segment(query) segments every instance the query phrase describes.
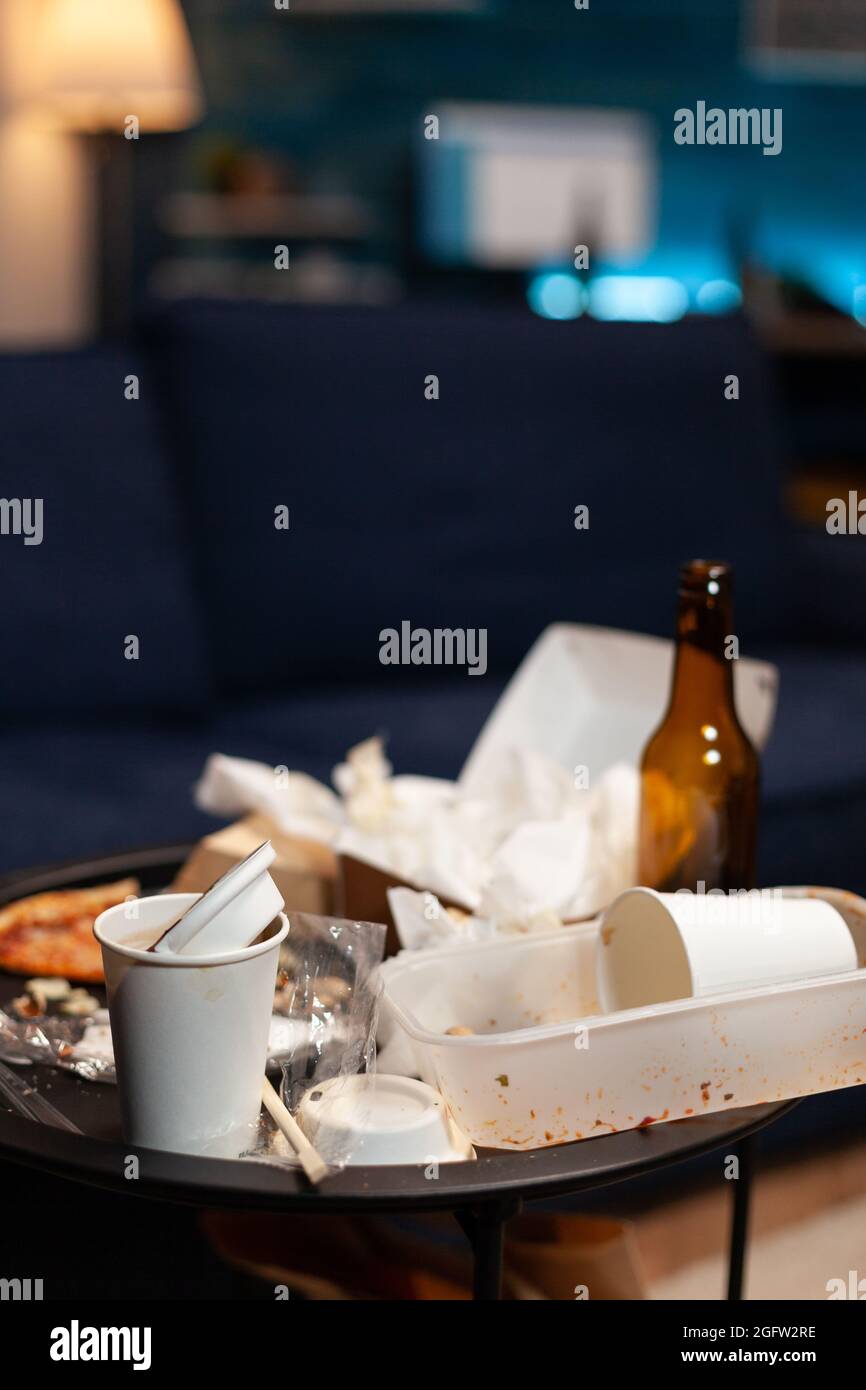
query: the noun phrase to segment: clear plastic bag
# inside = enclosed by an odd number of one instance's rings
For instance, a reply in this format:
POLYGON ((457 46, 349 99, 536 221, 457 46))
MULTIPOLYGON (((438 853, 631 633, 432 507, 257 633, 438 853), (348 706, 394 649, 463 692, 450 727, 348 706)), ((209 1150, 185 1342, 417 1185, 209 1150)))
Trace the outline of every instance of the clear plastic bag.
MULTIPOLYGON (((282 1097, 293 1114, 306 1096, 326 1084, 331 1095, 342 1079, 364 1073, 372 1082, 375 1072, 375 1039, 381 987, 378 971, 384 952, 386 929, 384 925, 291 912, 290 930, 281 960, 283 980, 277 994, 277 1012, 305 1026, 295 1028, 296 1045, 278 1058, 282 1072, 282 1097)), ((342 1166, 351 1159, 354 1140, 348 1132, 320 1145, 322 1156, 331 1166, 342 1166)), ((274 1157, 284 1153, 280 1145, 270 1145, 274 1157)))
POLYGON ((13 1013, 0 1009, 0 1060, 13 1063, 42 1064, 71 1071, 83 1079, 110 1082, 116 1079, 107 1010, 98 1009, 88 1016, 68 1017, 50 1010, 33 1018, 16 1017, 13 1013))

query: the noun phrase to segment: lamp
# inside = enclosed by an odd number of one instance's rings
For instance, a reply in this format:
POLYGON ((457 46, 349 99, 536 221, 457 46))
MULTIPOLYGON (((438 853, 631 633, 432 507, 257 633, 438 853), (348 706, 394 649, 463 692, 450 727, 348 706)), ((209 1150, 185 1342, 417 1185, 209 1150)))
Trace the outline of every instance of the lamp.
POLYGON ((126 116, 137 116, 142 130, 153 132, 183 129, 195 123, 203 111, 201 87, 188 31, 177 0, 45 0, 38 54, 41 92, 69 128, 85 131, 121 130, 126 116))
POLYGON ((203 113, 202 91, 189 33, 178 0, 44 0, 35 46, 36 86, 40 105, 66 129, 83 134, 94 155, 97 175, 99 259, 98 320, 103 334, 122 333, 129 327, 134 237, 134 175, 145 153, 138 139, 165 133, 179 131, 195 123, 203 113))

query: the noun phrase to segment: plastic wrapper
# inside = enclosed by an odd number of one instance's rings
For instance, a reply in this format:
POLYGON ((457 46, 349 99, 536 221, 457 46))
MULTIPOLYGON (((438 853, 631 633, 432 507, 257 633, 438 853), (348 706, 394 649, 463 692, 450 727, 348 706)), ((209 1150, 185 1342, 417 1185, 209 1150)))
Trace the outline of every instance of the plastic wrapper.
POLYGON ((88 1016, 69 1017, 50 1010, 33 1018, 21 1018, 11 1009, 0 1009, 0 1060, 15 1064, 43 1064, 70 1071, 86 1080, 110 1082, 116 1080, 107 1009, 98 1009, 88 1016))
MULTIPOLYGON (((386 926, 293 912, 289 936, 285 944, 281 986, 277 992, 277 1007, 281 1014, 296 1023, 296 1044, 278 1057, 282 1072, 282 1098, 290 1110, 295 1113, 305 1097, 327 1082, 330 1096, 343 1078, 364 1074, 373 1085, 375 1074, 375 1040, 381 986, 378 969, 384 954, 386 926)), ((336 1168, 350 1162, 363 1132, 363 1102, 355 1107, 352 1128, 316 1141, 324 1160, 336 1168)), ((286 1146, 274 1139, 268 1150, 272 1157, 288 1157, 286 1146)))

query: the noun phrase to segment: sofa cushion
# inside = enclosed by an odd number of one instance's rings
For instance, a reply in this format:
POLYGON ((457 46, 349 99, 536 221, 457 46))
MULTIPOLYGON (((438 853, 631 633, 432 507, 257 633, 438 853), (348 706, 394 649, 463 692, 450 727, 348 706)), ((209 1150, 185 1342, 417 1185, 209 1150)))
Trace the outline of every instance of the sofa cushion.
POLYGON ((3 497, 8 505, 26 499, 42 506, 42 534, 14 534, 17 517, 7 506, 6 534, 0 534, 4 594, 0 610, 0 711, 54 712, 195 707, 207 697, 203 635, 180 529, 178 504, 161 445, 153 406, 154 376, 132 352, 104 349, 57 355, 0 358, 0 414, 3 424, 3 497), (140 378, 140 400, 125 400, 125 378, 133 374, 140 378), (126 659, 135 647, 125 639, 138 637, 138 659, 126 659))
MULTIPOLYGON (((855 645, 859 650, 866 639, 866 538, 859 534, 831 534, 819 527, 803 527, 793 533, 796 559, 795 580, 801 595, 800 608, 803 614, 805 632, 821 633, 824 641, 855 645)), ((837 498, 841 489, 827 487, 827 499, 837 498)), ((844 491, 842 500, 847 504, 848 498, 844 491)))
POLYGON ((210 752, 219 751, 303 770, 329 784, 332 770, 352 744, 378 731, 387 737, 389 754, 397 771, 455 777, 502 688, 489 678, 459 684, 436 681, 423 692, 409 693, 392 684, 371 688, 311 688, 291 696, 238 700, 216 710, 208 720, 155 719, 121 715, 108 722, 54 721, 49 728, 37 722, 0 728, 0 825, 0 873, 67 858, 198 837, 218 823, 195 808, 191 791, 210 752))
POLYGON ((401 626, 487 628, 490 668, 509 671, 548 622, 571 619, 666 633, 672 629, 677 565, 695 554, 728 556, 738 567, 742 634, 783 630, 793 619, 786 596, 774 426, 762 361, 740 320, 687 320, 675 325, 550 323, 518 310, 410 306, 378 311, 196 304, 174 306, 154 326, 171 400, 172 428, 194 523, 193 537, 208 598, 209 630, 218 677, 226 690, 249 690, 309 679, 378 679, 380 631, 401 626), (724 399, 725 376, 738 374, 740 400, 724 399), (290 530, 275 529, 274 508, 290 508, 290 530), (589 507, 589 529, 575 529, 575 507, 589 507), (438 376, 439 399, 425 398, 425 380, 438 376))

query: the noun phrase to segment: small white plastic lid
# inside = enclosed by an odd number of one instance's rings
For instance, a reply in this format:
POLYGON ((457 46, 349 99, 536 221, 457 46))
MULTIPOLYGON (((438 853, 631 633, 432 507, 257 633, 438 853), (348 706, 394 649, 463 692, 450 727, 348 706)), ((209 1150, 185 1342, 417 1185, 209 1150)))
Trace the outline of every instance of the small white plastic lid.
POLYGON ((303 1096, 296 1115, 302 1129, 327 1160, 355 1165, 384 1165, 445 1163, 476 1158, 470 1140, 456 1127, 439 1092, 416 1079, 379 1073, 373 1077, 354 1075, 334 1078, 312 1088, 303 1096))
POLYGON ((284 900, 268 871, 276 856, 269 839, 223 875, 164 932, 151 948, 153 952, 196 955, 222 954, 247 947, 284 908, 284 900))

